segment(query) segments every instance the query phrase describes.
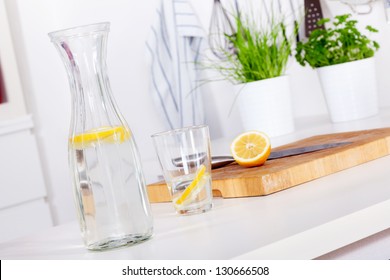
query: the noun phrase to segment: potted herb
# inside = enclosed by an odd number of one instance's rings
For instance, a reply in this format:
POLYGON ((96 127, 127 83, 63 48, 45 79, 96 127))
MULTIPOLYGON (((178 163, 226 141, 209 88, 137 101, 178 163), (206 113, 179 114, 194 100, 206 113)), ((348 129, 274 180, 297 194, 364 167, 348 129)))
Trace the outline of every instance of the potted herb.
MULTIPOLYGON (((377 99, 377 90, 375 70, 374 54, 379 48, 379 44, 361 33, 356 26, 358 21, 350 19, 350 14, 336 16, 332 24, 329 19, 321 19, 316 25, 325 25, 330 24, 330 26, 323 29, 318 29, 313 31, 306 42, 298 42, 296 49, 296 59, 302 66, 309 65, 317 70, 331 119, 334 122, 346 121, 364 118, 377 114, 378 110, 377 99)), ((366 30, 372 34, 378 31, 370 26, 366 26, 366 30)))
POLYGON ((236 18, 237 32, 231 36, 226 35, 234 51, 225 53, 226 59, 216 66, 217 70, 227 79, 236 85, 237 101, 244 129, 247 130, 258 130, 266 132, 270 137, 286 134, 292 132, 294 128, 289 82, 289 78, 285 74, 287 63, 291 54, 291 43, 295 34, 289 39, 286 35, 286 26, 282 20, 278 21, 273 20, 268 26, 261 28, 252 20, 244 18, 242 14, 236 18))

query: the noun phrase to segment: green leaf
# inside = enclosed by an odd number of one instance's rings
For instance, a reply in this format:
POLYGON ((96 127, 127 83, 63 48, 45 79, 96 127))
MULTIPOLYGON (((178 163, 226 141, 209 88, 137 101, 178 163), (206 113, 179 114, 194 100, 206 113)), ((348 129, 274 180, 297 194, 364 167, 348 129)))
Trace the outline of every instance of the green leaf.
MULTIPOLYGON (((278 21, 273 20, 268 28, 264 29, 257 28, 254 20, 241 16, 236 18, 237 33, 231 36, 226 36, 236 51, 232 54, 226 52, 227 61, 214 67, 223 75, 229 79, 232 79, 238 82, 243 83, 265 79, 279 76, 284 74, 289 57, 292 52, 292 43, 295 37, 296 33, 289 39, 286 34, 286 26, 282 20, 278 21)), ((294 28, 297 33, 298 28, 294 28)))
MULTIPOLYGON (((367 36, 361 33, 356 26, 358 22, 349 18, 352 16, 348 13, 343 15, 337 15, 329 26, 323 29, 318 29, 313 31, 306 42, 299 42, 296 47, 296 52, 295 57, 298 63, 304 66, 306 63, 315 68, 331 65, 372 57, 379 48, 379 44, 375 41, 370 40, 367 36)), ((365 27, 370 33, 379 31, 370 26, 365 27)), ((326 18, 318 22, 328 23, 331 20, 326 18)))

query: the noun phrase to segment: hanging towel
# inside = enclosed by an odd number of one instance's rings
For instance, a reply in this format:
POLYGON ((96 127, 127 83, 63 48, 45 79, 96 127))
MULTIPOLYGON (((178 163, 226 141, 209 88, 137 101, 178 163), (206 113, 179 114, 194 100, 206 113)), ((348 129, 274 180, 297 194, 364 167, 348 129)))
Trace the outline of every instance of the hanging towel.
POLYGON ((151 32, 146 44, 148 58, 150 65, 150 75, 151 83, 150 90, 155 103, 168 129, 178 128, 193 125, 204 124, 204 116, 201 92, 199 86, 199 76, 200 68, 198 64, 201 58, 201 54, 207 46, 206 34, 190 2, 186 0, 160 0, 156 11, 154 24, 151 27, 151 32))

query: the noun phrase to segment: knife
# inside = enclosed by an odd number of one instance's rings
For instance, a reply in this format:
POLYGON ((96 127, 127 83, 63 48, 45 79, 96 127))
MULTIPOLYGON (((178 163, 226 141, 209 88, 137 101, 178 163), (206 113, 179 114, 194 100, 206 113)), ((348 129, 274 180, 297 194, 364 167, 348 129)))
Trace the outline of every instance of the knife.
MULTIPOLYGON (((304 154, 313 152, 347 145, 353 142, 337 142, 335 143, 328 143, 295 148, 287 149, 271 152, 267 160, 271 160, 281 158, 304 154)), ((211 161, 212 169, 220 168, 235 161, 232 156, 212 156, 211 161)), ((204 152, 199 154, 193 154, 185 157, 186 164, 192 165, 197 165, 198 162, 203 162, 205 158, 204 152)), ((173 164, 178 167, 183 166, 183 160, 180 156, 180 158, 176 158, 172 160, 173 164)))

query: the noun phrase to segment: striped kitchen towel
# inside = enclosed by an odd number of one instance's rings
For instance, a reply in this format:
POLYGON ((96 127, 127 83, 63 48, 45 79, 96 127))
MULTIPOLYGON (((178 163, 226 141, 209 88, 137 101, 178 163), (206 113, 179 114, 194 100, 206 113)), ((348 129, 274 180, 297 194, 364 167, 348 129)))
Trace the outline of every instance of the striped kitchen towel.
POLYGON ((158 110, 162 116, 168 129, 172 129, 186 126, 204 124, 204 116, 201 92, 199 85, 199 63, 202 53, 207 47, 206 33, 201 25, 199 20, 189 0, 160 0, 155 13, 155 21, 151 27, 151 32, 146 44, 148 60, 150 65, 151 93, 158 110))

